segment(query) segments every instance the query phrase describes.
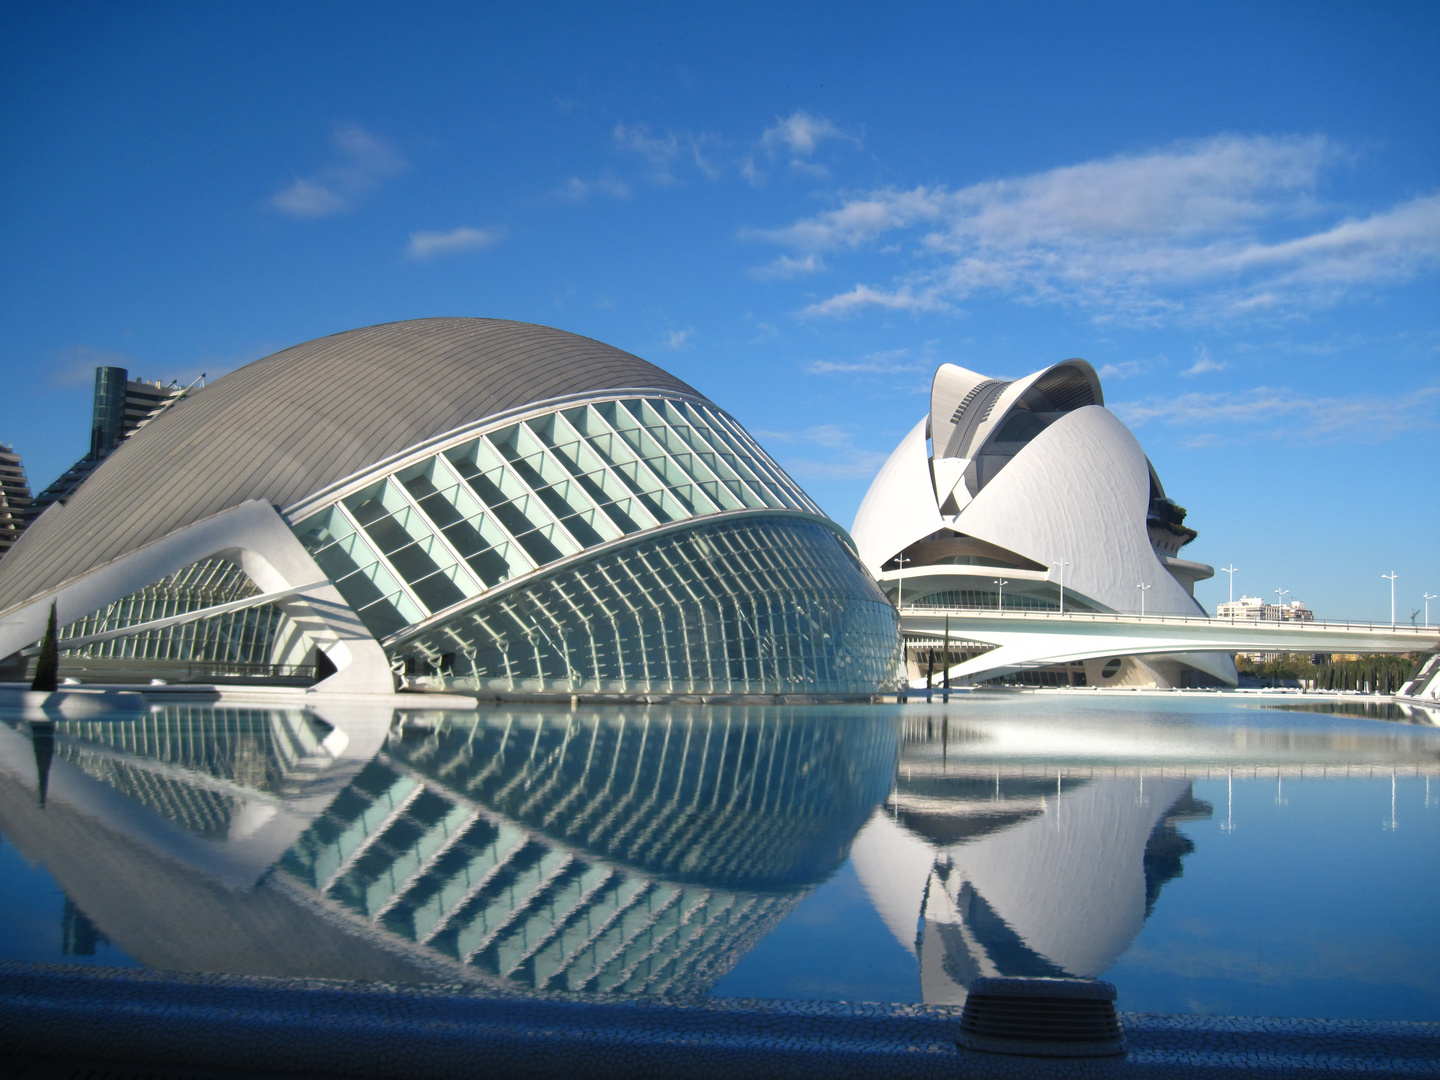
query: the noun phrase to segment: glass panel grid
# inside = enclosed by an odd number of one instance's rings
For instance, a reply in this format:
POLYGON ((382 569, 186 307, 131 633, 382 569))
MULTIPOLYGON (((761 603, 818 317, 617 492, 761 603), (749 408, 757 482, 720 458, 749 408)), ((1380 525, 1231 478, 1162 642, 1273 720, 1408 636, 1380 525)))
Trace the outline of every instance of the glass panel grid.
POLYGON ((418 657, 458 653, 446 685, 484 691, 664 693, 871 693, 893 682, 898 638, 894 612, 837 537, 825 527, 801 521, 772 520, 731 521, 670 534, 610 552, 466 612, 401 646, 418 657))
MULTIPOLYGON (((383 637, 508 580, 591 547, 661 525, 727 510, 779 508, 819 512, 742 430, 719 411, 696 403, 659 398, 618 400, 577 407, 531 419, 476 438, 405 469, 294 525, 297 535, 374 634, 383 637)), ((739 558, 735 572, 754 575, 774 587, 792 589, 820 584, 801 564, 779 568, 739 558)), ((645 655, 652 640, 670 641, 672 627, 648 629, 627 615, 634 627, 614 637, 613 648, 645 655)), ((684 626, 684 634, 746 634, 737 613, 724 624, 684 626)), ((681 573, 674 588, 687 592, 686 603, 715 602, 716 597, 685 583, 681 573)), ((623 617, 613 604, 601 606, 609 618, 623 617)), ((613 602, 618 585, 603 587, 613 602)))

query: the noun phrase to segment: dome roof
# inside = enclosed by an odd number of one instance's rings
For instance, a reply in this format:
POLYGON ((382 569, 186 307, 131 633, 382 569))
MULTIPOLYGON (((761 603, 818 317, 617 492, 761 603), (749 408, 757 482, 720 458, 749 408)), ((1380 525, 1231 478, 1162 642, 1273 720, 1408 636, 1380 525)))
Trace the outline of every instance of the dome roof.
POLYGON ((640 358, 602 343, 556 329, 505 320, 434 317, 356 329, 291 347, 242 367, 183 400, 130 437, 86 480, 65 505, 55 505, 31 526, 0 564, 0 611, 218 511, 257 499, 285 508, 410 447, 470 423, 535 403, 577 395, 620 391, 675 392, 701 397, 693 388, 640 358))

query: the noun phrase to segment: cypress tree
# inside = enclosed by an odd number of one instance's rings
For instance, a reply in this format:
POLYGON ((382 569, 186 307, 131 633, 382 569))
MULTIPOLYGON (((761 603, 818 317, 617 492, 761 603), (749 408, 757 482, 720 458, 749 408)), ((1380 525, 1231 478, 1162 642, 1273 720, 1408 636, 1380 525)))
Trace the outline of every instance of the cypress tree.
POLYGON ((32 691, 54 692, 57 688, 58 680, 58 634, 56 604, 52 601, 47 627, 38 658, 35 675, 32 684, 32 691))

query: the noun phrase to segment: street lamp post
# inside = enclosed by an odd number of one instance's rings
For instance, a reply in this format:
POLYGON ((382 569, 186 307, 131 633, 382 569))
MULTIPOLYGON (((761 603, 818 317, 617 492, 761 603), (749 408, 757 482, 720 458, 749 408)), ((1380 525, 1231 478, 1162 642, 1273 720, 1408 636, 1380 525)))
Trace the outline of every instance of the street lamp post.
POLYGON ((1437 598, 1437 594, 1429 594, 1428 592, 1423 595, 1423 597, 1425 604, 1424 616, 1425 620, 1425 627, 1429 629, 1428 608, 1428 600, 1437 598))
POLYGON ((1229 574, 1229 600, 1228 609, 1230 613, 1230 621, 1233 625, 1234 619, 1234 610, 1233 606, 1234 600, 1233 592, 1234 574, 1238 568, 1234 567, 1232 562, 1230 567, 1222 568, 1222 572, 1229 574))
POLYGON ((994 580, 998 587, 997 596, 997 611, 1003 611, 1003 586, 1009 583, 1009 580, 995 579, 994 580))
POLYGON ((1140 591, 1140 614, 1143 618, 1145 614, 1145 594, 1152 586, 1144 583, 1140 583, 1136 586, 1140 591))
POLYGON ((1051 564, 1059 567, 1059 597, 1060 603, 1059 610, 1060 614, 1064 614, 1064 567, 1073 564, 1062 557, 1062 558, 1051 564))
POLYGON ((1381 575, 1382 579, 1388 579, 1390 583, 1391 623, 1392 628, 1396 626, 1395 609, 1395 602, 1394 583, 1398 575, 1393 571, 1387 575, 1381 575))
POLYGON ((1277 597, 1278 621, 1284 621, 1283 596, 1289 594, 1289 590, 1276 588, 1277 597))

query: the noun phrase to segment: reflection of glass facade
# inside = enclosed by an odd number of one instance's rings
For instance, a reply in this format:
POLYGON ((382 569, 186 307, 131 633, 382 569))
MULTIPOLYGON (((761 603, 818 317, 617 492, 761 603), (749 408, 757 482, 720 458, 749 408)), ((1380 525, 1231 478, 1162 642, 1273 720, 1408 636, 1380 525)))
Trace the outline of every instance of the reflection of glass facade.
POLYGON ((349 925, 443 964, 448 975, 537 989, 676 996, 701 995, 810 890, 843 863, 851 838, 892 784, 898 727, 869 716, 803 716, 777 708, 647 712, 646 716, 521 712, 409 715, 376 756, 280 860, 277 878, 349 925))
POLYGON ((476 434, 405 464, 294 523, 294 530, 326 574, 407 674, 440 686, 491 691, 663 693, 870 693, 892 681, 898 642, 894 613, 821 511, 730 418, 708 403, 682 398, 631 398, 576 405, 476 434))

